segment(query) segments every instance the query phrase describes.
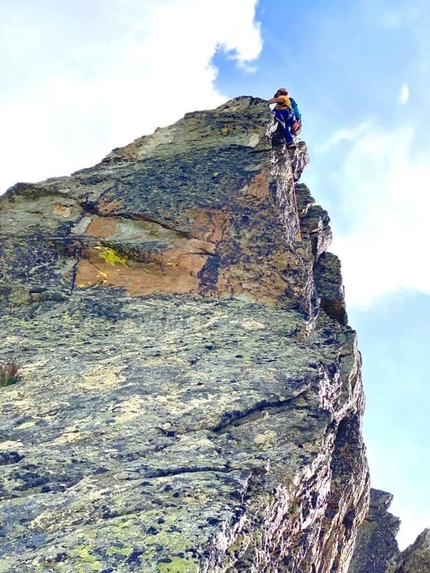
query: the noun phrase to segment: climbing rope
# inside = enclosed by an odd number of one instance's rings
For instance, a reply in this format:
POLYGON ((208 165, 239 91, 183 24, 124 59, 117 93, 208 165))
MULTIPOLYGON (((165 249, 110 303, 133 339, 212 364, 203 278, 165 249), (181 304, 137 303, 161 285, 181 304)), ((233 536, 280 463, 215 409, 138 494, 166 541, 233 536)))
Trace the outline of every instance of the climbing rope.
POLYGON ((292 196, 296 219, 296 240, 301 241, 301 237, 300 220, 298 208, 297 199, 296 189, 294 177, 295 165, 294 167, 293 161, 296 157, 296 153, 297 149, 296 147, 290 148, 286 147, 286 153, 290 164, 292 176, 292 196), (290 152, 292 149, 293 153, 291 155, 290 152))

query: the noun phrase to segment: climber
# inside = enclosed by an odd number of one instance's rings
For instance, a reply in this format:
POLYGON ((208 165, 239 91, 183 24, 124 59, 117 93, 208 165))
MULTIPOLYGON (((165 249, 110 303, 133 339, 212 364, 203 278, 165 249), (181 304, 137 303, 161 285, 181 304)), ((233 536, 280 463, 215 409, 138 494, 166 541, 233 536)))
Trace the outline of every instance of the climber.
POLYGON ((301 130, 301 115, 295 100, 288 95, 288 91, 284 88, 279 88, 272 99, 268 99, 269 104, 277 103, 274 109, 276 119, 280 122, 284 129, 285 142, 287 147, 293 147, 295 144, 292 136, 296 134, 301 130))

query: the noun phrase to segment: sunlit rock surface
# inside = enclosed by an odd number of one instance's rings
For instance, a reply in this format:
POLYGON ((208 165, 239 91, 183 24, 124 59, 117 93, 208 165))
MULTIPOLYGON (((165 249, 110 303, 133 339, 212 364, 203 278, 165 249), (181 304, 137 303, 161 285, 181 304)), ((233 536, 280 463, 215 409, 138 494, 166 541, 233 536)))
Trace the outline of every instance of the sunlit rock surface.
POLYGON ((400 524, 400 519, 388 512, 388 508, 394 497, 390 494, 379 490, 371 489, 370 504, 368 513, 358 532, 355 550, 348 573, 430 573, 430 532, 427 528, 411 546, 404 551, 400 553, 396 539, 400 524))
POLYGON ((418 537, 416 541, 409 547, 405 551, 401 553, 397 560, 395 570, 394 568, 394 573, 430 573, 430 529, 425 529, 418 537))
POLYGON ((303 141, 289 157, 264 135, 272 117, 265 101, 242 96, 212 111, 188 114, 183 120, 109 154, 98 166, 36 184, 17 184, 0 199, 0 283, 2 334, 0 356, 3 365, 15 361, 22 367, 19 384, 0 389, 1 572, 51 572, 258 573, 345 573, 352 554, 357 528, 367 511, 369 482, 361 430, 364 402, 355 332, 347 324, 339 260, 326 252, 331 239, 328 214, 315 203, 305 185, 296 184, 297 210, 294 201, 294 187, 309 159, 303 141))

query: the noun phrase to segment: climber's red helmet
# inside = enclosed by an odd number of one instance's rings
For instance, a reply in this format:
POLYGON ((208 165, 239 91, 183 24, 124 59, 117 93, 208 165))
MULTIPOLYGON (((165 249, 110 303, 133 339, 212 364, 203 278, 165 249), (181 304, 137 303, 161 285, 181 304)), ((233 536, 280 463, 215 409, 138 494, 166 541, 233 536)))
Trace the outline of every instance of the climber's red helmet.
POLYGON ((280 95, 285 95, 287 96, 289 92, 288 91, 286 88, 279 88, 276 93, 274 97, 276 97, 280 95))

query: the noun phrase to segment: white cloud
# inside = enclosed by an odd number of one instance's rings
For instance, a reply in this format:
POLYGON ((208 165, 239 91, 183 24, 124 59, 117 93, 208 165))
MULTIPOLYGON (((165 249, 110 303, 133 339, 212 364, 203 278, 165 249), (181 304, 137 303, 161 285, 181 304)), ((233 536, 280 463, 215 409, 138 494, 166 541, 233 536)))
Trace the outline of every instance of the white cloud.
POLYGON ((343 193, 340 207, 349 232, 343 234, 337 231, 332 248, 341 258, 348 305, 367 306, 381 295, 405 291, 418 291, 430 294, 430 273, 428 267, 428 234, 430 206, 430 167, 428 160, 430 149, 417 150, 414 146, 414 134, 411 126, 401 125, 392 132, 374 128, 351 143, 350 149, 338 175, 343 193))
POLYGON ((367 120, 361 124, 357 126, 349 127, 341 129, 334 133, 323 145, 319 146, 318 151, 327 151, 333 148, 336 144, 347 141, 353 141, 355 140, 370 129, 372 125, 372 120, 367 120))
POLYGON ((401 90, 399 97, 399 105, 404 105, 409 101, 410 93, 409 88, 407 84, 404 84, 401 90))
POLYGON ((22 10, 18 20, 15 16, 24 0, 17 0, 11 9, 16 11, 0 23, 3 53, 0 63, 0 73, 6 78, 6 71, 12 67, 16 76, 0 97, 1 154, 0 193, 16 181, 30 181, 67 173, 97 162, 114 147, 127 144, 135 138, 160 126, 172 123, 188 111, 213 108, 227 99, 213 87, 218 71, 210 62, 218 49, 223 51, 245 69, 259 56, 262 46, 259 24, 254 21, 256 0, 221 0, 211 3, 192 0, 115 0, 110 3, 102 3, 92 16, 100 25, 95 28, 72 17, 65 6, 49 13, 34 14, 26 20, 26 11, 22 10), (28 38, 24 46, 15 40, 22 35, 28 38))

